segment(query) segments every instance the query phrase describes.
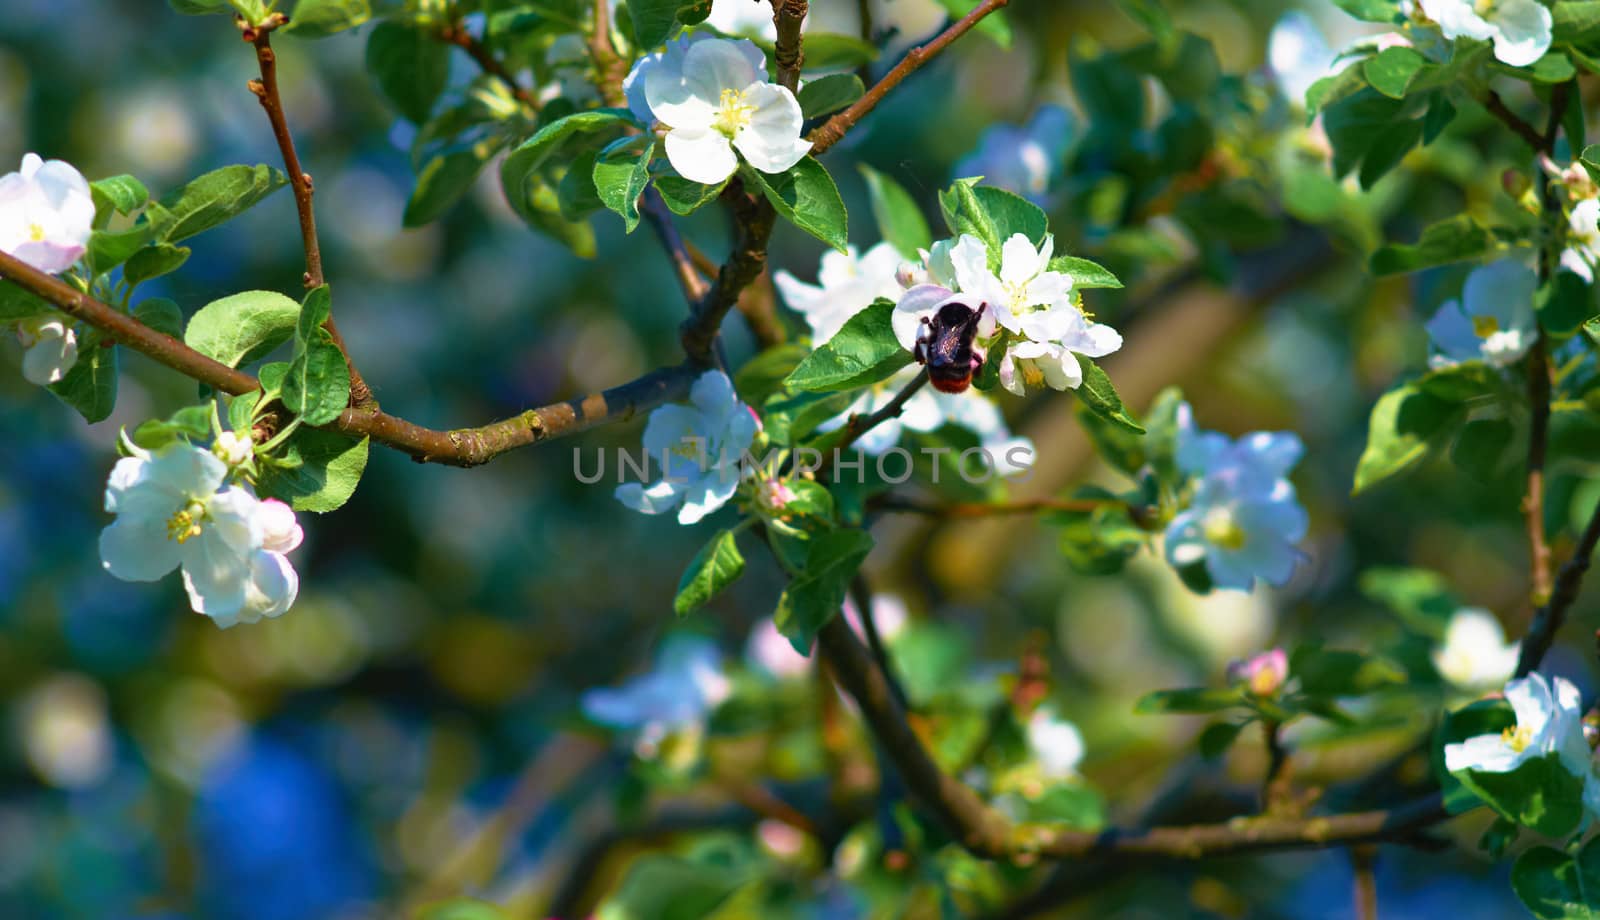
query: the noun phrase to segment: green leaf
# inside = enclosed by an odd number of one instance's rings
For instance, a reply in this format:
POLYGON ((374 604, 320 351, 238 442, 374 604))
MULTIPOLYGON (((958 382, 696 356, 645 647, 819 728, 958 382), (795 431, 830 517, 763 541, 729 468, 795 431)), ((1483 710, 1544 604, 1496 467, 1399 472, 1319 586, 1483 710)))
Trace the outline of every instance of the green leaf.
POLYGON ((843 413, 855 400, 856 394, 852 392, 805 392, 793 396, 777 395, 767 401, 762 407, 763 424, 768 437, 777 444, 795 445, 814 432, 820 424, 843 413))
POLYGON ((1082 383, 1073 391, 1088 408, 1101 417, 1138 434, 1143 434, 1145 430, 1132 415, 1127 412, 1108 375, 1090 358, 1074 353, 1082 372, 1082 383))
POLYGON ((1590 285, 1577 275, 1563 269, 1555 273, 1553 277, 1539 288, 1535 295, 1534 304, 1540 325, 1548 333, 1558 336, 1567 336, 1577 331, 1585 321, 1594 316, 1595 308, 1590 285))
POLYGON ((324 326, 331 312, 331 295, 329 286, 325 284, 307 293, 299 314, 295 331, 295 350, 282 384, 281 398, 285 406, 309 425, 322 425, 336 420, 349 403, 350 378, 346 361, 324 326))
POLYGON ((1406 672, 1392 661, 1366 653, 1346 650, 1330 650, 1312 646, 1300 646, 1294 650, 1288 672, 1297 678, 1303 693, 1320 696, 1359 696, 1384 687, 1405 683, 1406 672))
POLYGON ((173 301, 166 298, 151 298, 139 303, 133 312, 133 317, 152 329, 181 340, 183 333, 183 317, 180 307, 173 301))
POLYGON ((1422 131, 1420 104, 1413 99, 1396 100, 1369 88, 1360 90, 1322 109, 1324 127, 1334 152, 1333 164, 1335 176, 1345 176, 1359 167, 1359 178, 1363 188, 1369 188, 1400 161, 1407 152, 1421 140, 1422 131))
POLYGON ((781 389, 783 381, 812 350, 808 345, 796 342, 787 342, 767 349, 756 355, 739 368, 734 377, 735 389, 748 405, 761 405, 781 389))
POLYGON ((1048 266, 1049 270, 1065 273, 1072 277, 1074 290, 1101 288, 1122 288, 1123 284, 1106 268, 1089 260, 1070 256, 1059 256, 1051 260, 1048 266))
POLYGON ((364 437, 358 441, 337 433, 314 428, 301 427, 284 443, 283 454, 288 466, 266 465, 258 482, 258 491, 264 496, 277 498, 286 502, 297 511, 324 512, 335 510, 346 502, 358 484, 367 462, 369 440, 364 437))
POLYGON ((239 367, 259 359, 293 336, 301 306, 278 292, 262 291, 246 291, 213 301, 194 313, 184 333, 184 341, 190 347, 231 367, 239 367))
POLYGON ((51 304, 12 282, 0 280, 0 322, 10 322, 51 313, 55 309, 51 304))
POLYGON ((628 9, 631 17, 636 44, 640 49, 648 51, 663 43, 675 33, 680 25, 692 25, 702 22, 710 14, 711 0, 628 0, 628 9))
POLYGON ((714 917, 719 909, 748 879, 748 870, 738 866, 702 864, 678 856, 651 854, 640 857, 633 862, 619 888, 600 904, 594 915, 594 920, 697 920, 714 917))
POLYGON ((223 223, 241 213, 286 184, 284 173, 265 165, 233 165, 207 173, 174 190, 149 207, 147 214, 158 241, 175 243, 223 223))
POLYGON ((1459 404, 1441 398, 1422 389, 1415 381, 1399 386, 1380 397, 1373 409, 1369 420, 1367 444, 1358 462, 1354 480, 1353 494, 1358 494, 1408 469, 1418 463, 1448 435, 1461 421, 1463 410, 1459 404))
POLYGON ((849 106, 861 98, 865 92, 864 84, 859 77, 852 73, 836 73, 823 76, 808 82, 800 90, 797 97, 805 118, 812 119, 833 113, 849 106))
POLYGON ((825 168, 814 157, 807 156, 786 172, 773 176, 752 168, 744 171, 745 175, 752 177, 766 198, 783 218, 840 252, 845 252, 847 247, 847 213, 834 181, 825 168))
POLYGON ((1185 688, 1157 691, 1146 694, 1135 703, 1134 710, 1135 714, 1161 714, 1176 713, 1199 714, 1212 713, 1244 705, 1245 700, 1242 691, 1237 689, 1185 688))
POLYGON ((168 0, 169 6, 180 14, 191 15, 202 15, 226 12, 231 10, 230 0, 168 0))
POLYGON ((1043 210, 1024 198, 999 188, 974 184, 974 180, 960 180, 940 195, 940 202, 947 224, 954 235, 971 234, 984 242, 989 248, 992 260, 998 260, 1002 245, 1013 235, 1022 234, 1037 248, 1048 232, 1048 220, 1043 210))
POLYGON ((638 199, 650 182, 649 165, 655 151, 655 138, 652 134, 620 139, 606 148, 595 161, 592 174, 596 192, 605 206, 623 218, 626 232, 630 233, 637 227, 640 217, 638 199))
POLYGON ((146 243, 150 236, 150 227, 143 224, 122 231, 96 230, 91 234, 87 248, 86 261, 91 271, 97 275, 104 274, 123 263, 146 243))
POLYGON ((1403 99, 1413 79, 1428 63, 1425 57, 1410 47, 1389 47, 1361 64, 1363 73, 1369 84, 1379 92, 1393 99, 1403 99))
POLYGON ((209 404, 181 408, 166 420, 151 419, 141 423, 135 430, 132 436, 134 443, 143 448, 154 450, 181 438, 189 441, 202 443, 210 440, 212 433, 211 424, 212 408, 209 404))
POLYGON ((810 540, 804 570, 789 583, 781 598, 774 620, 778 628, 800 654, 808 655, 819 630, 840 611, 850 583, 875 543, 868 532, 853 529, 830 531, 816 535, 810 540))
POLYGON ((1381 276, 1413 272, 1425 268, 1478 258, 1494 247, 1493 236, 1473 219, 1465 215, 1458 216, 1429 226, 1415 245, 1391 244, 1381 248, 1370 258, 1370 270, 1374 275, 1381 276))
POLYGON ((920 250, 928 249, 932 243, 931 231, 916 202, 903 186, 885 174, 865 164, 860 164, 858 168, 866 183, 871 210, 882 238, 889 243, 906 259, 920 261, 920 250))
POLYGON ((132 214, 147 203, 149 196, 146 186, 138 179, 130 175, 123 174, 109 177, 90 183, 91 194, 98 213, 109 207, 124 215, 132 214))
POLYGON ((1077 572, 1092 575, 1111 575, 1122 571, 1127 562, 1147 544, 1148 536, 1134 524, 1125 505, 1107 504, 1089 512, 1072 512, 1052 515, 1050 521, 1060 527, 1059 547, 1068 564, 1077 572))
POLYGON ((433 158, 419 172, 416 185, 406 205, 402 222, 404 227, 418 227, 438 219, 468 192, 485 162, 484 158, 477 148, 453 151, 433 158))
POLYGON ((365 53, 366 68, 374 77, 380 90, 394 105, 401 115, 416 124, 425 122, 448 82, 450 48, 424 30, 392 21, 378 23, 370 34, 365 53))
POLYGON ((895 305, 886 299, 879 299, 866 309, 851 317, 834 337, 806 357, 783 382, 795 390, 818 391, 838 391, 856 389, 885 379, 911 362, 911 354, 902 347, 894 333, 891 320, 895 305))
POLYGON ((91 424, 108 418, 114 408, 117 394, 119 361, 116 348, 97 330, 89 329, 79 342, 79 354, 76 362, 57 383, 49 385, 48 389, 63 402, 75 409, 91 424))
POLYGON ((805 33, 803 69, 807 72, 853 70, 871 63, 877 59, 879 52, 877 46, 854 36, 831 33, 809 32, 805 33))
POLYGON ((325 37, 362 24, 372 16, 368 0, 298 0, 286 31, 298 37, 311 38, 325 37))
POLYGON ((723 530, 713 537, 692 560, 680 579, 673 606, 678 616, 683 616, 703 606, 740 577, 744 570, 745 561, 738 549, 734 534, 728 530, 723 530))
POLYGON ((1402 17, 1397 0, 1334 0, 1335 4, 1351 16, 1364 21, 1392 24, 1401 21, 1402 17))
POLYGON ((659 175, 654 180, 654 185, 671 211, 679 216, 687 216, 707 204, 717 199, 727 184, 708 185, 691 181, 675 175, 659 175))
POLYGON ((1503 817, 1544 836, 1561 838, 1575 830, 1584 812, 1582 780, 1572 774, 1561 762, 1559 755, 1552 753, 1525 762, 1514 770, 1506 773, 1493 773, 1468 770, 1456 774, 1461 783, 1503 817))
POLYGON ((536 171, 569 140, 584 135, 607 130, 615 130, 635 123, 627 109, 596 109, 566 116, 546 125, 512 151, 501 164, 501 176, 508 202, 527 220, 526 202, 529 192, 527 186, 536 171))
POLYGON ((186 262, 191 253, 191 249, 165 242, 160 242, 143 247, 132 255, 124 265, 123 274, 124 280, 133 286, 176 270, 186 262))
POLYGON ((1209 725, 1203 730, 1198 739, 1198 747, 1202 756, 1208 759, 1214 759, 1223 755, 1236 740, 1241 731, 1249 723, 1217 722, 1209 725))
POLYGON ((1600 847, 1592 839, 1574 856, 1549 846, 1535 846, 1519 855, 1511 869, 1511 886, 1516 895, 1533 915, 1541 920, 1595 920, 1600 917, 1600 847))

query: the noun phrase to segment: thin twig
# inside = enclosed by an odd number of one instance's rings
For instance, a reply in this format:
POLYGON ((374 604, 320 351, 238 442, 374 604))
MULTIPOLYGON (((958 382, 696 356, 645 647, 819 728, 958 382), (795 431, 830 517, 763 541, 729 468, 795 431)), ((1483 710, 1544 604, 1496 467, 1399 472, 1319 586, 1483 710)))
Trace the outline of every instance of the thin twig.
POLYGON ((671 212, 655 187, 651 185, 644 191, 640 205, 640 211, 656 233, 666 251, 686 300, 692 305, 705 296, 708 286, 698 270, 688 249, 677 229, 671 212))
MULTIPOLYGON (((312 178, 302 167, 284 111, 278 84, 276 54, 270 43, 271 32, 288 21, 281 13, 271 13, 261 25, 252 27, 240 19, 242 38, 254 46, 261 78, 249 82, 249 88, 258 99, 268 118, 282 157, 296 204, 305 258, 304 286, 309 290, 322 286, 325 280, 313 206, 314 187, 312 178)), ((361 407, 373 403, 373 394, 352 360, 332 315, 323 323, 333 342, 345 357, 350 379, 350 406, 361 407)))
POLYGON ((809 0, 772 0, 776 33, 774 57, 779 84, 784 86, 792 92, 797 92, 800 74, 804 61, 803 36, 803 24, 809 10, 809 0))
POLYGON ((931 41, 908 52, 906 56, 857 101, 811 132, 808 137, 814 144, 812 154, 818 157, 841 139, 845 133, 871 111, 897 86, 918 69, 978 24, 982 19, 1006 6, 1010 0, 985 0, 931 41))
POLYGON ((595 0, 593 7, 593 31, 589 39, 589 48, 595 64, 597 89, 608 106, 623 108, 627 107, 627 100, 622 85, 626 75, 627 64, 616 51, 611 39, 610 3, 606 0, 595 0))
POLYGON ((852 415, 842 430, 842 438, 833 445, 835 453, 849 447, 857 440, 879 424, 901 415, 907 402, 924 386, 929 382, 928 372, 925 368, 886 404, 868 415, 852 415))
POLYGON ((1544 150, 1544 138, 1535 128, 1510 109, 1496 92, 1491 90, 1484 101, 1486 109, 1536 151, 1544 150))
POLYGON ((712 286, 691 308, 690 315, 680 327, 680 338, 685 354, 692 363, 708 367, 714 362, 713 347, 726 314, 738 303, 741 292, 766 270, 767 247, 776 219, 776 212, 765 198, 755 199, 746 192, 741 181, 735 177, 724 190, 721 197, 728 204, 738 235, 734 248, 727 262, 720 269, 712 286))
POLYGON ((994 859, 1075 858, 1091 855, 1152 855, 1191 860, 1220 855, 1273 850, 1321 848, 1371 842, 1407 842, 1424 829, 1449 817, 1437 792, 1389 809, 1301 818, 1268 815, 1236 819, 1218 824, 1091 832, 1015 824, 985 804, 972 789, 941 770, 910 727, 884 676, 841 617, 833 618, 819 632, 818 649, 841 685, 856 701, 867 724, 881 742, 912 793, 942 821, 954 838, 976 855, 994 859))
POLYGON ((1368 846, 1352 847, 1350 853, 1354 877, 1354 904, 1357 920, 1377 920, 1378 914, 1377 893, 1374 869, 1376 854, 1374 848, 1368 846))
POLYGON ((856 609, 868 647, 889 685, 892 694, 899 708, 909 712, 911 707, 894 668, 874 616, 872 592, 864 576, 857 574, 850 586, 850 595, 856 609))
POLYGON ((1572 555, 1561 567, 1556 577, 1547 603, 1538 609, 1521 643, 1516 677, 1524 677, 1536 669, 1550 646, 1569 609, 1576 600, 1600 538, 1600 503, 1597 503, 1572 555))
MULTIPOLYGON (((611 389, 525 411, 513 417, 479 427, 453 430, 429 429, 378 410, 374 404, 348 410, 325 428, 358 438, 370 435, 372 440, 408 454, 415 460, 464 467, 482 465, 505 451, 585 431, 599 425, 627 420, 660 404, 683 398, 702 369, 688 364, 662 368, 611 389)), ((237 395, 261 389, 256 378, 197 352, 179 340, 144 325, 132 317, 0 251, 0 277, 13 282, 71 316, 101 330, 113 340, 220 392, 237 395)))
POLYGON ((1280 722, 1268 720, 1262 723, 1263 736, 1267 757, 1267 766, 1264 772, 1261 790, 1261 807, 1263 812, 1270 813, 1277 811, 1279 806, 1287 797, 1287 768, 1289 760, 1289 752, 1282 739, 1280 722))

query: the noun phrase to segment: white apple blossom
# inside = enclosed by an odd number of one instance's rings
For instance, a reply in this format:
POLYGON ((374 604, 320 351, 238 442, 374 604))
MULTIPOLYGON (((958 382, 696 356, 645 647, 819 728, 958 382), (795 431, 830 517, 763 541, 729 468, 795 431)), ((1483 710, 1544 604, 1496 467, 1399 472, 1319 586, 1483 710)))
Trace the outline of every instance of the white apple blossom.
POLYGON ((1454 686, 1466 690, 1475 690, 1502 685, 1514 673, 1519 656, 1520 642, 1507 642, 1500 623, 1490 611, 1480 608, 1463 608, 1453 614, 1447 626, 1444 644, 1432 652, 1432 661, 1438 673, 1454 686))
POLYGON ((1306 13, 1294 9, 1281 17, 1274 25, 1269 36, 1267 52, 1268 64, 1285 97, 1296 107, 1304 107, 1307 92, 1314 83, 1333 72, 1337 56, 1319 27, 1306 13))
POLYGON ((1503 63, 1518 67, 1532 64, 1544 56, 1551 44, 1553 19, 1550 10, 1537 0, 1418 0, 1418 5, 1427 19, 1437 24, 1445 38, 1453 40, 1464 38, 1493 42, 1494 56, 1503 63))
MULTIPOLYGON (((1576 202, 1569 216, 1568 247, 1563 251, 1560 261, 1561 267, 1576 274, 1588 282, 1594 282, 1594 266, 1600 263, 1600 198, 1588 198, 1576 202)), ((1579 166, 1578 171, 1583 173, 1583 181, 1588 181, 1587 175, 1579 166)))
POLYGON ((767 81, 765 54, 750 41, 689 36, 637 61, 624 83, 631 111, 642 121, 665 126, 665 152, 673 168, 687 180, 715 185, 729 178, 738 169, 738 156, 763 173, 783 173, 804 158, 813 145, 801 136, 803 117, 798 101, 787 88, 767 81))
POLYGON ((1272 585, 1285 584, 1302 555, 1296 546, 1308 530, 1308 518, 1287 476, 1304 451, 1298 436, 1288 432, 1253 432, 1235 441, 1222 434, 1197 430, 1188 404, 1178 407, 1177 463, 1181 470, 1198 478, 1190 504, 1170 521, 1164 537, 1168 559, 1176 568, 1203 562, 1215 587, 1250 591, 1257 576, 1272 585))
POLYGON ((659 650, 653 669, 616 688, 598 688, 582 694, 581 707, 585 715, 594 722, 618 730, 637 732, 636 748, 643 756, 651 756, 669 734, 700 731, 706 719, 731 693, 731 681, 723 674, 720 653, 712 642, 696 637, 679 635, 668 638, 659 650))
POLYGON ((229 468, 212 452, 180 441, 152 452, 138 449, 115 465, 107 484, 105 507, 118 518, 100 534, 102 564, 113 576, 130 581, 155 581, 180 566, 192 608, 225 628, 283 614, 295 602, 299 578, 284 554, 299 544, 302 535, 291 510, 280 502, 259 500, 246 486, 224 486, 229 468))
POLYGON ((1497 367, 1515 363, 1532 345, 1538 332, 1532 301, 1538 283, 1533 271, 1516 259, 1503 259, 1472 270, 1466 279, 1461 299, 1446 302, 1426 325, 1436 352, 1429 359, 1430 367, 1441 368, 1479 359, 1497 367))
POLYGON ((1579 692, 1573 684, 1560 677, 1547 678, 1536 672, 1524 678, 1509 681, 1505 686, 1505 697, 1516 715, 1516 725, 1499 733, 1482 735, 1445 745, 1443 753, 1447 770, 1452 773, 1468 770, 1495 773, 1511 772, 1529 760, 1556 753, 1565 768, 1592 786, 1591 751, 1585 738, 1582 723, 1583 715, 1579 692))
POLYGON ((0 250, 43 272, 58 274, 67 270, 84 254, 91 233, 95 210, 88 182, 72 165, 60 160, 43 160, 33 152, 23 157, 20 170, 0 177, 0 250))
POLYGON ((1026 725, 1028 745, 1045 779, 1064 780, 1075 776, 1085 751, 1085 744, 1079 731, 1072 723, 1058 718, 1050 706, 1039 706, 1030 716, 1026 725))
POLYGON ((871 305, 878 297, 897 301, 904 291, 896 278, 901 261, 898 251, 887 242, 881 242, 861 254, 851 245, 844 254, 829 249, 822 256, 816 285, 802 282, 788 271, 780 270, 774 274, 773 282, 789 307, 802 315, 812 331, 812 343, 821 345, 831 339, 852 316, 871 305))
POLYGON ((24 348, 22 364, 23 375, 29 382, 42 386, 59 382, 76 363, 78 352, 76 333, 66 318, 59 315, 45 315, 23 320, 17 324, 17 336, 24 348))
POLYGON ((1047 199, 1051 185, 1064 171, 1064 162, 1076 128, 1073 115, 1062 107, 1048 104, 1039 107, 1024 126, 996 125, 986 130, 980 139, 978 149, 957 163, 955 170, 956 176, 983 176, 986 184, 1013 192, 1041 204, 1047 199))
POLYGON ((760 423, 750 408, 738 400, 728 376, 718 369, 702 374, 691 387, 690 406, 666 405, 651 412, 642 440, 648 456, 662 464, 663 479, 647 487, 637 482, 620 485, 614 494, 622 504, 646 514, 658 514, 677 509, 679 524, 692 525, 727 502, 736 491, 740 477, 740 457, 752 442, 760 423))

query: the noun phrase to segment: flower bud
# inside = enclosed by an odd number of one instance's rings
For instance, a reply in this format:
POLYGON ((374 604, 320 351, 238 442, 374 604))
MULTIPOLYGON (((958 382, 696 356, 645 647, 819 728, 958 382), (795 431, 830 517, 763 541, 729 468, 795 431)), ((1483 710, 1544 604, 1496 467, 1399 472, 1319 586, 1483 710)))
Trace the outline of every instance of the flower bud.
POLYGON ((1244 684, 1251 694, 1260 697, 1276 696, 1288 677, 1288 663, 1285 651, 1281 648, 1276 648, 1242 661, 1235 661, 1228 666, 1228 676, 1231 682, 1244 684))
POLYGON ((243 466, 252 459, 254 451, 254 443, 250 432, 245 430, 242 434, 230 431, 223 431, 217 434, 213 447, 214 453, 231 467, 243 466))
POLYGON ((293 510, 285 503, 276 499, 264 499, 259 504, 257 514, 263 533, 263 549, 270 552, 287 553, 298 547, 303 539, 303 530, 298 524, 293 510))

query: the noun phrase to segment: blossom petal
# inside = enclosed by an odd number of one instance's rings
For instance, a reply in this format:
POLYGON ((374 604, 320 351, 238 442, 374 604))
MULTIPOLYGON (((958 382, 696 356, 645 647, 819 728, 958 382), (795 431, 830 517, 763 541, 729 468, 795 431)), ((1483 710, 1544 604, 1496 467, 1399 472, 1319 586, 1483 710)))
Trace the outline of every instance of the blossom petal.
POLYGON ((1495 57, 1505 64, 1516 67, 1531 65, 1543 57, 1551 45, 1553 19, 1550 9, 1535 0, 1498 0, 1493 13, 1496 30, 1493 39, 1495 57))
POLYGON ((794 166, 809 153, 814 144, 800 136, 804 118, 797 100, 786 87, 767 83, 756 83, 744 91, 745 102, 755 108, 749 124, 738 131, 733 144, 750 164, 760 171, 771 174, 781 173, 794 166))
POLYGON ((1447 770, 1453 773, 1469 770, 1497 773, 1508 772, 1516 768, 1526 758, 1521 754, 1512 750, 1499 735, 1482 735, 1466 739, 1462 742, 1444 745, 1444 757, 1447 770))
POLYGON ((672 167, 685 179, 709 185, 720 184, 737 170, 737 158, 730 142, 724 135, 707 127, 680 127, 668 132, 664 142, 665 151, 672 167))
POLYGON ((647 487, 639 483, 626 483, 619 486, 614 493, 615 498, 627 507, 645 514, 659 514, 672 510, 682 501, 683 491, 683 484, 665 480, 661 480, 647 487))
POLYGON ((128 581, 148 582, 159 580, 179 565, 178 545, 168 537, 164 520, 123 516, 102 531, 99 540, 99 549, 103 567, 114 577, 128 581))

